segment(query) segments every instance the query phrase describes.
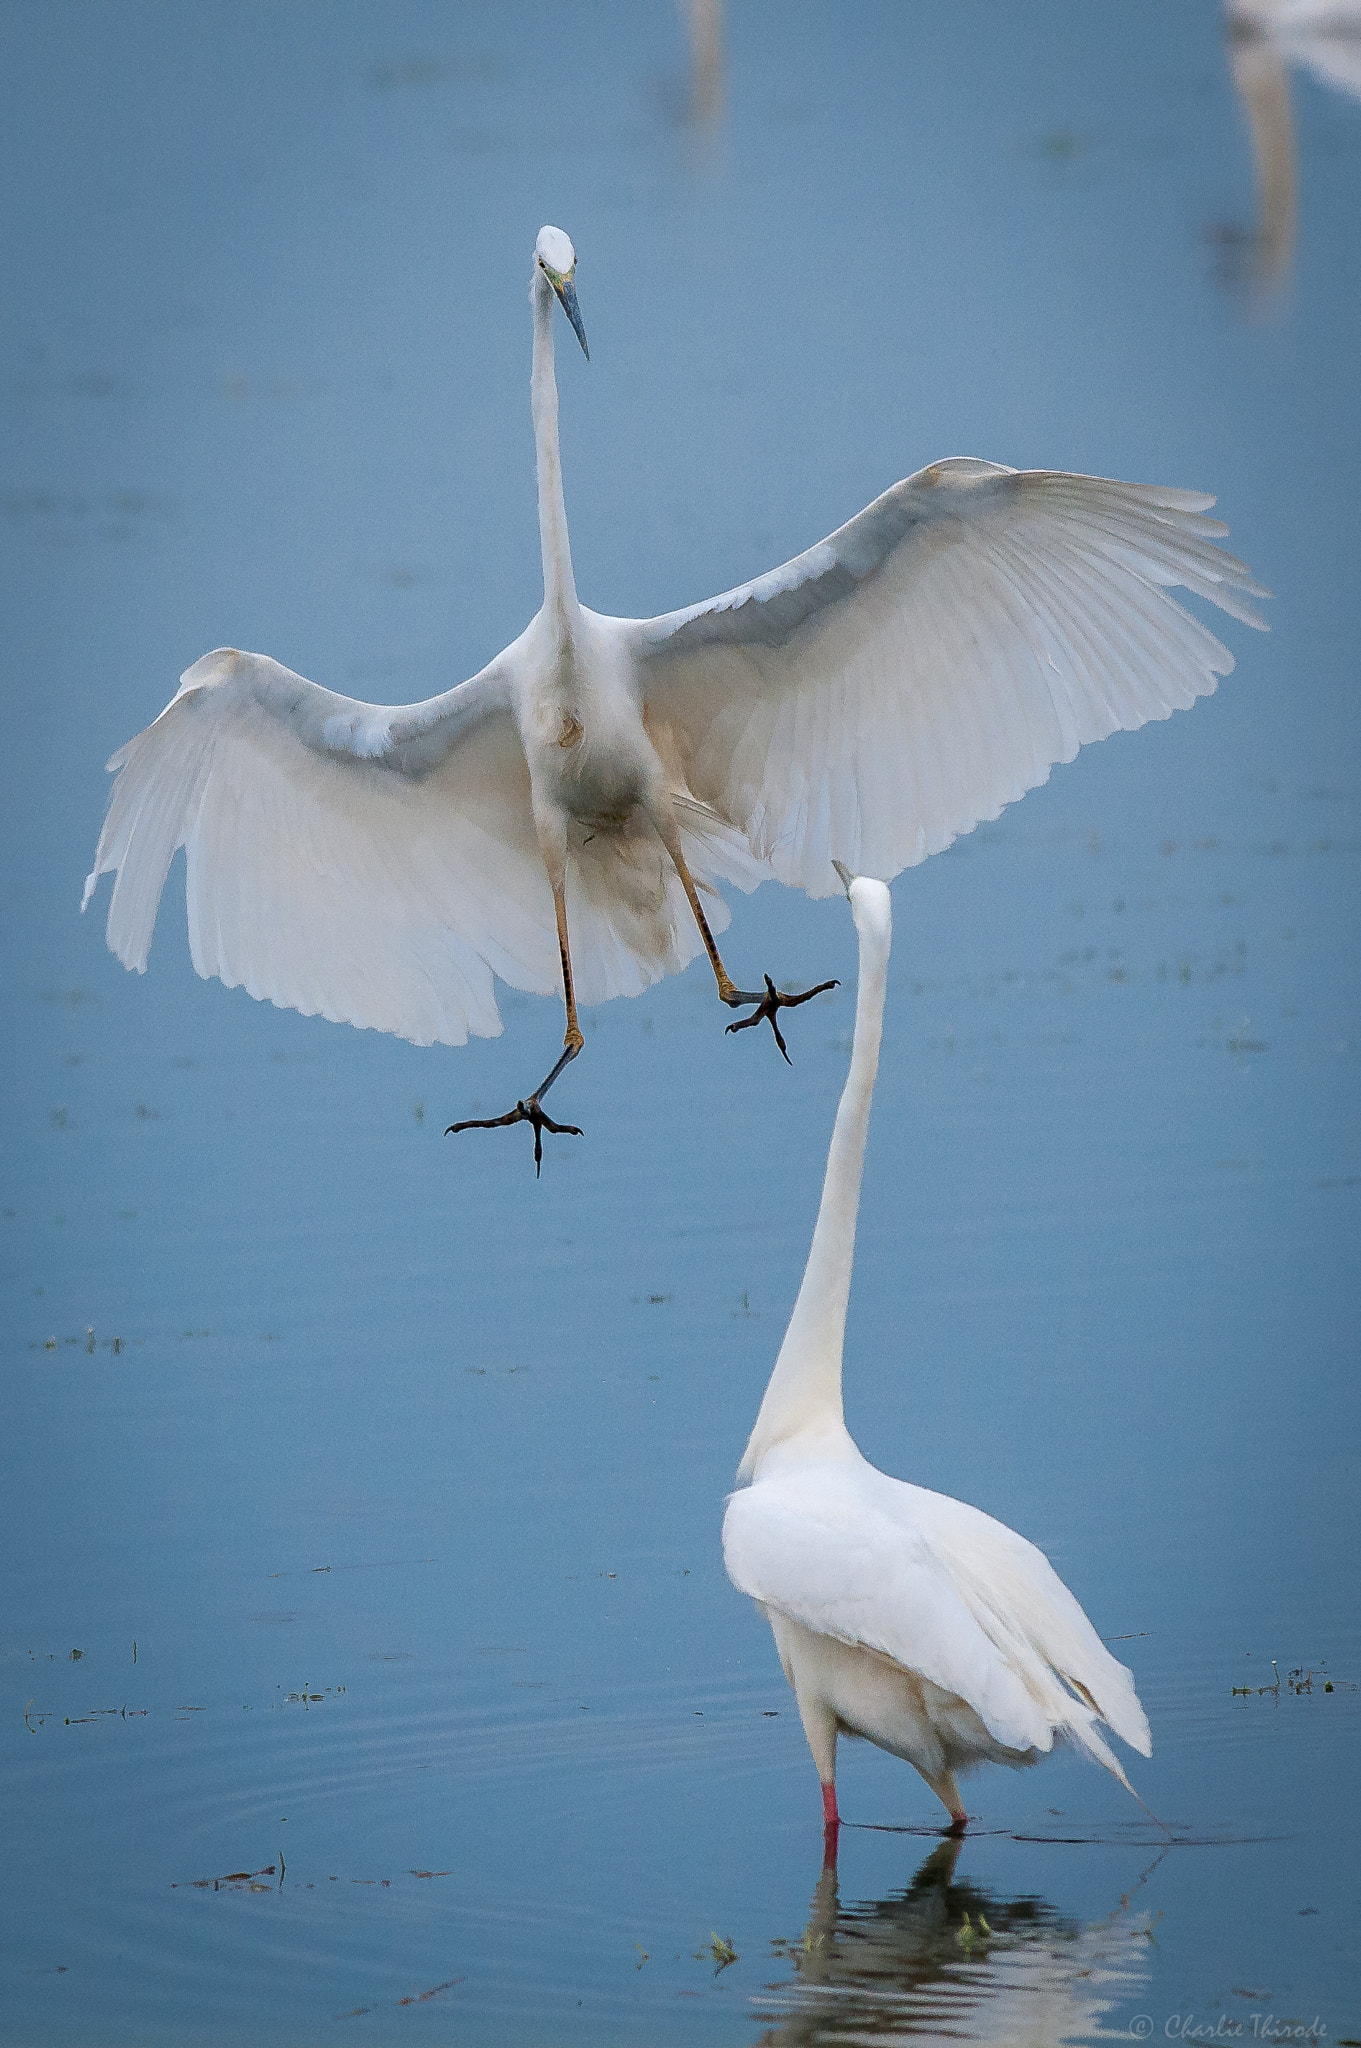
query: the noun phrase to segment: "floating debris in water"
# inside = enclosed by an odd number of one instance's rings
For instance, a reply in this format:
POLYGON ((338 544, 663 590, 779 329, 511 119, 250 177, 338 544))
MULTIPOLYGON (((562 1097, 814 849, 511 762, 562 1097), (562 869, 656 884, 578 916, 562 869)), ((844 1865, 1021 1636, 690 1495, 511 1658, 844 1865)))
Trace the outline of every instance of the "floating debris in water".
POLYGON ((708 1960, 712 1958, 715 1963, 715 1978, 725 1969, 740 1960, 739 1955, 732 1943, 711 1929, 711 1937, 708 1945, 695 1952, 695 1960, 708 1960))
POLYGON ((1357 1686, 1353 1683, 1328 1677, 1326 1663, 1322 1662, 1317 1666, 1301 1666, 1292 1668, 1282 1680, 1276 1660, 1272 1658, 1273 1682, 1259 1685, 1232 1685, 1231 1697, 1244 1698, 1268 1696, 1279 1701, 1282 1690, 1297 1697, 1314 1694, 1316 1679, 1320 1693, 1332 1694, 1338 1691, 1357 1691, 1357 1686))
MULTIPOLYGON (((310 1710, 311 1704, 320 1703, 329 1696, 340 1696, 346 1692, 346 1687, 342 1685, 327 1687, 320 1691, 312 1690, 306 1681, 301 1690, 284 1693, 283 1704, 296 1703, 304 1704, 305 1711, 310 1710)), ((282 1686, 276 1689, 282 1691, 282 1686)))
MULTIPOLYGON (((408 2007, 414 2004, 429 2001, 466 1980, 461 1977, 447 1981, 418 1994, 409 1994, 391 2001, 396 2007, 408 2007)), ((361 2006, 335 2016, 337 2021, 348 2018, 362 2016, 376 2009, 370 2006, 361 2006)))
POLYGON ((60 1348, 83 1348, 88 1355, 93 1355, 100 1342, 116 1355, 125 1348, 126 1341, 117 1335, 105 1340, 97 1340, 93 1326, 87 1326, 83 1336, 73 1335, 58 1338, 54 1333, 41 1340, 31 1340, 29 1348, 54 1351, 60 1348))
MULTIPOLYGON (((283 1881, 283 1860, 281 1855, 278 1864, 271 1864, 257 1871, 243 1870, 216 1877, 190 1881, 184 1888, 209 1889, 215 1892, 224 1887, 255 1892, 270 1892, 275 1886, 261 1883, 262 1878, 277 1878, 280 1888, 283 1881)), ((173 1889, 182 1888, 178 1881, 172 1881, 169 1888, 173 1889)))
POLYGON ((993 1939, 993 1931, 980 1909, 978 1916, 978 1924, 976 1928, 971 1921, 969 1913, 965 1910, 959 1927, 956 1931, 956 1939, 967 1954, 980 1943, 987 1943, 993 1939))

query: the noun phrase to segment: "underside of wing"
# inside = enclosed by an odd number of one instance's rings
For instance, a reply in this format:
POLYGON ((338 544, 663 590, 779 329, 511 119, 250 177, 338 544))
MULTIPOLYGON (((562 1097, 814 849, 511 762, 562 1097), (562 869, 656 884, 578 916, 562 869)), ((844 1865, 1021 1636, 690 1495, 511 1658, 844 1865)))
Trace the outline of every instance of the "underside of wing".
MULTIPOLYGON (((527 767, 506 682, 492 669, 425 705, 374 707, 327 691, 263 656, 221 649, 192 666, 162 716, 114 757, 115 782, 85 901, 104 872, 114 872, 107 942, 128 967, 143 971, 173 853, 184 846, 189 939, 196 971, 280 1005, 427 1043, 457 1044, 501 1030, 493 977, 529 993, 562 993, 553 899, 535 833, 527 767)), ((677 876, 650 827, 637 814, 616 829, 569 832, 566 887, 576 992, 584 1006, 640 991, 694 958, 700 939, 677 876)), ((752 857, 745 836, 678 785, 675 807, 690 870, 709 900, 710 926, 721 931, 729 919, 717 882, 752 888, 768 873, 752 857)))
POLYGON ((429 705, 394 711, 337 697, 261 656, 221 649, 192 666, 167 710, 109 763, 118 773, 85 900, 103 872, 116 871, 108 918, 108 943, 128 967, 144 970, 162 889, 176 848, 185 848, 189 939, 196 970, 285 1007, 396 1033, 417 1043, 454 1043, 500 1031, 492 974, 521 989, 549 992, 559 981, 552 901, 533 832, 527 769, 507 701, 490 672, 429 705))
POLYGON ((898 484, 827 540, 767 576, 692 609, 633 625, 629 644, 640 673, 649 728, 674 753, 695 796, 747 835, 753 854, 781 879, 822 897, 839 889, 832 858, 886 879, 938 850, 1042 781, 1083 744, 1188 706, 1234 666, 1228 649, 1168 593, 1178 584, 1253 627, 1265 625, 1245 597, 1265 595, 1238 561, 1214 544, 1228 529, 1203 515, 1213 500, 1197 493, 952 458, 898 484))

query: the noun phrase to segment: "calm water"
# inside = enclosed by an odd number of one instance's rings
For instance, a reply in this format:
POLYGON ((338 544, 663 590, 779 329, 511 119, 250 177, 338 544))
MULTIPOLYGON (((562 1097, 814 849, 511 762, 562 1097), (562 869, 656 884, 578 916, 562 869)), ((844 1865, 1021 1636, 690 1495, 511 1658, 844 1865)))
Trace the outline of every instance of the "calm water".
MULTIPOLYGON (((1359 2037, 1357 1339, 1361 729, 1355 651, 1361 294, 1361 106, 1301 64, 1276 68, 1295 210, 1262 194, 1217 12, 1208 3, 732 8, 693 66, 684 18, 669 7, 9 6, 4 11, 3 545, 6 719, 3 1620, 0 1624, 4 2042, 39 2044, 810 2042, 940 2036, 1017 2043, 1290 2024, 1359 2037), (1227 624, 1240 669, 1189 715, 1100 747, 896 889, 897 936, 847 1353, 847 1419, 876 1462, 986 1507, 1040 1543, 1135 1670, 1156 1745, 1134 1782, 1181 1839, 1170 1851, 1113 1780, 1071 1759, 970 1782, 977 1829, 957 1853, 936 1844, 934 1801, 909 1769, 858 1745, 844 1755, 840 1894, 821 1869, 817 1784, 766 1627, 722 1575, 719 1516, 802 1269, 853 1013, 846 989, 794 1019, 790 1071, 756 1035, 731 1040, 701 971, 598 1013, 556 1107, 587 1128, 532 1177, 527 1134, 444 1141, 443 1124, 521 1094, 561 1032, 552 1005, 508 997, 501 1040, 430 1052, 275 1011, 192 976, 175 872, 145 980, 125 975, 76 906, 105 800, 104 758, 161 707, 186 663, 222 641, 257 648, 361 696, 414 699, 474 671, 538 604, 525 290, 534 231, 548 218, 574 235, 592 363, 561 351, 565 457, 578 582, 588 603, 644 614, 712 592, 796 552, 922 462, 955 452, 1217 489, 1241 552, 1278 593, 1269 640, 1227 624)), ((728 954, 738 974, 854 975, 847 909, 768 891, 738 906, 728 954)))

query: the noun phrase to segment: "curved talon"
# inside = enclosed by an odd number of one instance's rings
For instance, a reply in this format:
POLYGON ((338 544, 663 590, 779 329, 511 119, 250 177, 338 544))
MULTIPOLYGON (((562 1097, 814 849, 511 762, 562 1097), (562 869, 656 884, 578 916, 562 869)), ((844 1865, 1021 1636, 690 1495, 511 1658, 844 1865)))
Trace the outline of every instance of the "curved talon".
POLYGON ((536 1178, 540 1176, 542 1156, 542 1134, 544 1130, 556 1135, 584 1135, 580 1127, 555 1122, 542 1109, 536 1095, 518 1102, 512 1110, 498 1117, 461 1120, 447 1127, 444 1134, 449 1135, 473 1128, 495 1128, 509 1126, 524 1120, 530 1122, 534 1130, 534 1150, 536 1178))
POLYGON ((771 976, 765 974, 766 992, 764 996, 751 992, 734 991, 721 999, 730 1007, 748 1003, 757 1005, 752 1014, 725 1027, 728 1035, 758 1024, 764 1020, 770 1023, 778 1048, 788 1064, 792 1065, 785 1041, 776 1020, 776 1012, 783 1007, 796 1007, 819 995, 840 985, 837 979, 826 981, 798 994, 789 995, 777 990, 771 976))

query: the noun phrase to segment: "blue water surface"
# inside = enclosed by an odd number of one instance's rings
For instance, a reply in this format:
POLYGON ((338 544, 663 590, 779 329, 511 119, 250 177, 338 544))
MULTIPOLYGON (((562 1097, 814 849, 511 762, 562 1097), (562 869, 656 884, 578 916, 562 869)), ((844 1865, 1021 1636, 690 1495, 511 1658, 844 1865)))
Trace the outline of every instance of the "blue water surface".
POLYGON ((1278 2024, 1361 2037, 1357 1767, 1360 696, 1357 687, 1361 104, 1295 55, 1276 64, 1294 211, 1274 240, 1223 20, 1207 0, 815 6, 208 4, 10 3, 1 10, 3 234, 4 1028, 0 2040, 17 2044, 808 2042, 916 2037, 1048 2042, 1278 2024), (1174 1847, 1108 1776, 1071 1758, 969 1781, 970 1839, 940 1848, 934 1799, 906 1765, 847 1744, 839 1880, 822 1875, 818 1785, 766 1625, 723 1576, 719 1517, 801 1274, 850 1037, 855 943, 847 908, 768 888, 738 903, 725 949, 736 974, 844 982, 790 1022, 792 1069, 759 1033, 730 1039, 703 969, 588 1015, 586 1051, 552 1100, 587 1135, 553 1142, 536 1184, 527 1132, 444 1139, 444 1124, 520 1096, 554 1056, 561 1011, 508 993, 501 1039, 430 1051, 275 1010, 193 976, 176 865, 145 978, 125 974, 78 903, 106 799, 105 758, 159 711, 188 662, 222 642, 261 650, 349 694, 400 702, 448 688, 517 634, 540 601, 525 287, 542 221, 572 233, 592 361, 560 348, 565 477, 579 591, 595 608, 646 615, 718 591, 795 553, 927 460, 956 452, 1215 490, 1238 549, 1276 593, 1269 639, 1225 622, 1238 669, 1189 714, 1104 744, 895 887, 896 939, 847 1346, 847 1420, 876 1463, 988 1509, 1041 1545, 1135 1673, 1155 1739, 1131 1775, 1174 1847))

